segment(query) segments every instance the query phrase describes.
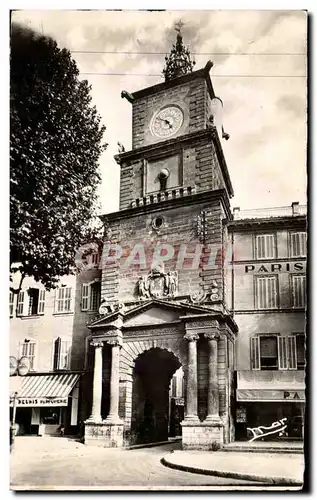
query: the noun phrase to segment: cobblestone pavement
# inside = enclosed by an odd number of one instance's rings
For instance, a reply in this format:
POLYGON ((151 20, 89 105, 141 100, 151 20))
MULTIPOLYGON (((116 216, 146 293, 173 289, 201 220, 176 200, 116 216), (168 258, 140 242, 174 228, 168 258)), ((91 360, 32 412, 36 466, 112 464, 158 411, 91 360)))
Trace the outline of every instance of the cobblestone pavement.
POLYGON ((207 476, 169 469, 160 463, 161 458, 173 449, 179 449, 179 444, 175 443, 157 447, 128 450, 108 449, 87 447, 75 441, 64 438, 50 438, 22 437, 17 439, 11 455, 11 489, 23 490, 46 489, 58 488, 63 489, 97 488, 98 489, 132 488, 160 489, 180 487, 195 489, 202 487, 214 489, 231 489, 240 485, 259 487, 259 483, 254 482, 207 476))

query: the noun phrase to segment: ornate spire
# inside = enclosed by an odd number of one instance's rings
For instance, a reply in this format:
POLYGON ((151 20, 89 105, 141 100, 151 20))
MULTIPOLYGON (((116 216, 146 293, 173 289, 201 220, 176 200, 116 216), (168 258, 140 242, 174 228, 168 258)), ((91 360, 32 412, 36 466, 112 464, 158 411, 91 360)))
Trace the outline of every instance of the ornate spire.
POLYGON ((166 64, 163 70, 163 74, 165 78, 165 82, 192 72, 195 62, 191 60, 189 49, 184 46, 182 36, 180 32, 182 27, 185 24, 180 21, 174 25, 177 32, 176 44, 173 45, 170 55, 165 57, 166 64))

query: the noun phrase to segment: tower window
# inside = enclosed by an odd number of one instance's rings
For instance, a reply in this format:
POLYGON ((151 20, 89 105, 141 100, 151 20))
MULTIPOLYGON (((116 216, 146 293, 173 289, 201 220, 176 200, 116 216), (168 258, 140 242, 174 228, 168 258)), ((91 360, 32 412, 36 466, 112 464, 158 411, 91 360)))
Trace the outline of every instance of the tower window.
POLYGON ((157 217, 155 217, 152 222, 152 225, 154 229, 159 229, 163 226, 164 222, 164 221, 163 217, 159 216, 157 217))

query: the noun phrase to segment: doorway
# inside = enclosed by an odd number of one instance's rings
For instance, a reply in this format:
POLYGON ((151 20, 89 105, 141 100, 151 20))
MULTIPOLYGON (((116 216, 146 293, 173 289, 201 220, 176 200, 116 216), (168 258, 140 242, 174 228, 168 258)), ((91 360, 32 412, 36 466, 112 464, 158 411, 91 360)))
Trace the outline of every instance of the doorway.
POLYGON ((132 442, 139 444, 164 441, 168 440, 169 434, 170 406, 170 384, 174 373, 181 367, 181 363, 174 354, 164 349, 158 348, 153 348, 148 351, 143 352, 136 360, 133 375, 132 398, 131 433, 132 442))

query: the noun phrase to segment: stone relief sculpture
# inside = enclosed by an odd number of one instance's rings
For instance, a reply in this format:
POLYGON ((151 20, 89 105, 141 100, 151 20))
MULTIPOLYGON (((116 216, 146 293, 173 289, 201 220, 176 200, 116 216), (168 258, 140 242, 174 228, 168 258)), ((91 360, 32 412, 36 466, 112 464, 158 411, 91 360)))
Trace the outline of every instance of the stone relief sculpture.
POLYGON ((160 298, 167 297, 174 297, 177 293, 178 286, 177 273, 176 271, 172 272, 171 271, 167 272, 163 271, 163 267, 158 264, 152 268, 150 273, 146 276, 140 277, 137 283, 137 294, 140 300, 152 297, 160 298))
POLYGON ((190 295, 189 302, 196 304, 200 304, 207 301, 208 299, 213 302, 219 300, 220 296, 219 295, 219 290, 218 285, 216 280, 213 280, 213 281, 209 290, 205 290, 203 287, 203 281, 200 285, 200 290, 196 291, 190 295))

